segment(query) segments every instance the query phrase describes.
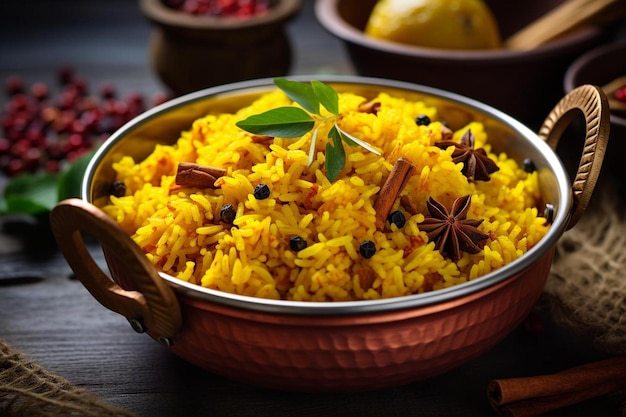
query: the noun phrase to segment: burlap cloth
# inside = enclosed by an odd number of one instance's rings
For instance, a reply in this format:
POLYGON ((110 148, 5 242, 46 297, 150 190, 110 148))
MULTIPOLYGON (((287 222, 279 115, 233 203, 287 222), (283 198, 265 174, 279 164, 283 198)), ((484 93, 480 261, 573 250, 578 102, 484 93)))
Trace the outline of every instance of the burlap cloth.
POLYGON ((65 379, 50 372, 12 348, 0 339, 0 417, 133 417, 134 414, 111 406, 103 402, 87 391, 73 385, 65 379))
POLYGON ((589 337, 597 348, 610 354, 626 354, 626 220, 624 215, 623 188, 603 182, 602 190, 596 190, 590 206, 577 225, 562 236, 556 247, 556 256, 544 292, 555 321, 589 337))

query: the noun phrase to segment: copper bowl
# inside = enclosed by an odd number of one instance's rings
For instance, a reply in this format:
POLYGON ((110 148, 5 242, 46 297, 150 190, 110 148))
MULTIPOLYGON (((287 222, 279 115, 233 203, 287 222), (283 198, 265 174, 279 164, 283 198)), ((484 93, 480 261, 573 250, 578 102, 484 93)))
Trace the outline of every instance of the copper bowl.
MULTIPOLYGON (((579 55, 599 44, 605 36, 605 31, 597 27, 585 27, 544 45, 530 50, 514 50, 505 48, 490 50, 445 50, 433 48, 424 48, 376 39, 366 35, 363 31, 376 0, 317 0, 315 10, 318 21, 331 34, 343 42, 355 69, 362 76, 379 77, 412 82, 452 91, 483 102, 501 110, 532 127, 538 127, 552 107, 562 96, 562 79, 567 66, 579 55)), ((501 37, 505 39, 559 4, 564 0, 530 0, 518 2, 486 0, 500 26, 501 37)))
POLYGON ((520 162, 531 157, 539 172, 544 209, 554 212, 552 225, 547 235, 521 258, 483 277, 450 288, 409 296, 371 301, 337 302, 302 302, 267 300, 220 292, 184 282, 156 270, 129 236, 98 208, 108 196, 108 186, 114 178, 110 163, 126 153, 142 159, 159 142, 173 143, 193 120, 210 112, 234 111, 274 87, 268 78, 207 89, 172 100, 141 115, 113 134, 94 156, 83 179, 82 198, 63 201, 51 211, 51 226, 62 252, 79 279, 102 305, 127 317, 135 330, 148 333, 174 354, 206 370, 242 382, 285 390, 338 392, 380 389, 435 376, 462 364, 490 349, 522 321, 541 294, 551 265, 556 241, 583 213, 592 192, 606 144, 608 117, 606 99, 596 87, 584 86, 567 95, 550 114, 538 136, 513 118, 484 104, 451 93, 407 83, 364 77, 315 77, 332 85, 339 91, 350 91, 370 97, 381 91, 435 105, 451 127, 461 127, 471 120, 483 121, 495 151, 503 151, 520 162), (572 114, 582 111, 590 122, 583 159, 573 185, 553 149, 572 114), (93 235, 103 247, 112 279, 92 260, 81 235, 93 235))

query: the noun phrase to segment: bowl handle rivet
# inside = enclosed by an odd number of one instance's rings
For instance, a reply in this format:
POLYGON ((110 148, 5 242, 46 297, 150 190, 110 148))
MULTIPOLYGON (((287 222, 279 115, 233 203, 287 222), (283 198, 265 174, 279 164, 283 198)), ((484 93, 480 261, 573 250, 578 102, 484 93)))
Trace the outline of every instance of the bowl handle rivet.
POLYGON ((172 345, 172 339, 164 336, 159 336, 157 339, 158 343, 165 347, 170 348, 172 345))
POLYGON ((146 329, 144 325, 141 320, 133 318, 128 318, 128 320, 133 330, 138 333, 145 333, 146 329))
POLYGON ((551 224, 553 222, 555 210, 553 205, 551 204, 546 204, 543 214, 545 218, 547 223, 551 224))

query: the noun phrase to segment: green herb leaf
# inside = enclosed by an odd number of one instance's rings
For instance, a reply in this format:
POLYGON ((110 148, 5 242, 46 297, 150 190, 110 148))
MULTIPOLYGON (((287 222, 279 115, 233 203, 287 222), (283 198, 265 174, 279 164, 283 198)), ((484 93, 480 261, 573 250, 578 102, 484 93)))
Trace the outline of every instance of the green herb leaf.
POLYGON ((329 138, 333 139, 333 144, 329 143, 326 144, 326 155, 325 163, 326 175, 329 181, 332 182, 336 180, 340 172, 345 166, 346 155, 343 146, 341 136, 334 125, 329 132, 329 138))
POLYGON ((288 138, 295 138, 300 137, 309 132, 315 126, 315 121, 308 113, 301 109, 296 107, 282 107, 273 109, 260 114, 250 116, 244 120, 235 123, 238 127, 251 133, 270 136, 288 138))
POLYGON ((300 105, 304 109, 311 113, 318 115, 320 114, 319 104, 320 103, 313 89, 310 85, 304 83, 281 78, 276 78, 274 81, 275 85, 279 87, 289 98, 300 105))
POLYGON ((339 101, 337 92, 331 87, 323 83, 318 81, 312 80, 311 84, 313 91, 321 104, 331 113, 337 116, 339 115, 339 101))
POLYGON ((343 130, 338 126, 336 125, 337 130, 343 139, 348 145, 353 146, 360 146, 369 151, 377 155, 381 155, 381 152, 376 149, 368 143, 354 136, 343 130))
POLYGON ((325 168, 327 177, 331 182, 335 180, 345 165, 346 157, 343 141, 350 146, 359 146, 378 155, 382 154, 369 144, 340 129, 337 123, 339 116, 339 95, 332 87, 322 82, 313 80, 308 84, 277 77, 274 82, 289 98, 302 107, 282 107, 270 110, 260 114, 251 116, 246 119, 235 123, 238 127, 251 133, 255 134, 287 138, 299 138, 314 129, 312 136, 308 157, 308 166, 314 162, 319 126, 332 119, 333 125, 327 136, 332 140, 326 146, 325 168), (320 104, 332 115, 321 118, 313 116, 320 116, 320 104))
POLYGON ((59 177, 59 174, 54 174, 46 173, 44 174, 22 174, 14 177, 9 181, 4 190, 3 196, 3 200, 0 206, 2 210, 6 214, 16 213, 27 214, 39 214, 51 210, 58 202, 57 186, 59 177))

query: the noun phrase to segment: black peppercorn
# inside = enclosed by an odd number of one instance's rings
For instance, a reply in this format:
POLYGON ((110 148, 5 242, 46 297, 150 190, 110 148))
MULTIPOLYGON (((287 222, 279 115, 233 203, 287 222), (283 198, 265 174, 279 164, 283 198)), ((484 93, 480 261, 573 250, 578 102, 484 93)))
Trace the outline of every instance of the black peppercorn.
POLYGON ((390 224, 395 224, 399 229, 403 227, 406 223, 406 219, 404 215, 401 211, 397 210, 389 214, 388 219, 388 220, 390 224))
POLYGON ((261 183, 256 186, 253 194, 256 199, 261 200, 269 198, 270 194, 270 189, 268 185, 263 183, 261 183))
POLYGON ((231 224, 234 222, 236 215, 236 209, 230 204, 225 204, 221 207, 220 212, 220 219, 221 221, 226 223, 231 224))
POLYGON ((426 115, 423 114, 418 116, 417 117, 415 120, 416 124, 419 125, 428 125, 431 123, 431 119, 426 115))
POLYGON ((300 236, 294 236, 290 238, 290 247, 293 251, 298 252, 306 248, 308 245, 307 241, 302 237, 300 236))
POLYGON ((125 195, 126 190, 126 186, 124 182, 120 181, 114 181, 111 185, 110 190, 110 194, 116 197, 121 197, 125 195))
POLYGON ((531 173, 537 170, 533 162, 530 158, 526 158, 523 162, 523 168, 525 172, 530 173, 531 173))
POLYGON ((366 240, 361 243, 359 247, 359 251, 361 255, 362 256, 367 259, 371 258, 376 252, 376 248, 375 243, 369 240, 366 240))

